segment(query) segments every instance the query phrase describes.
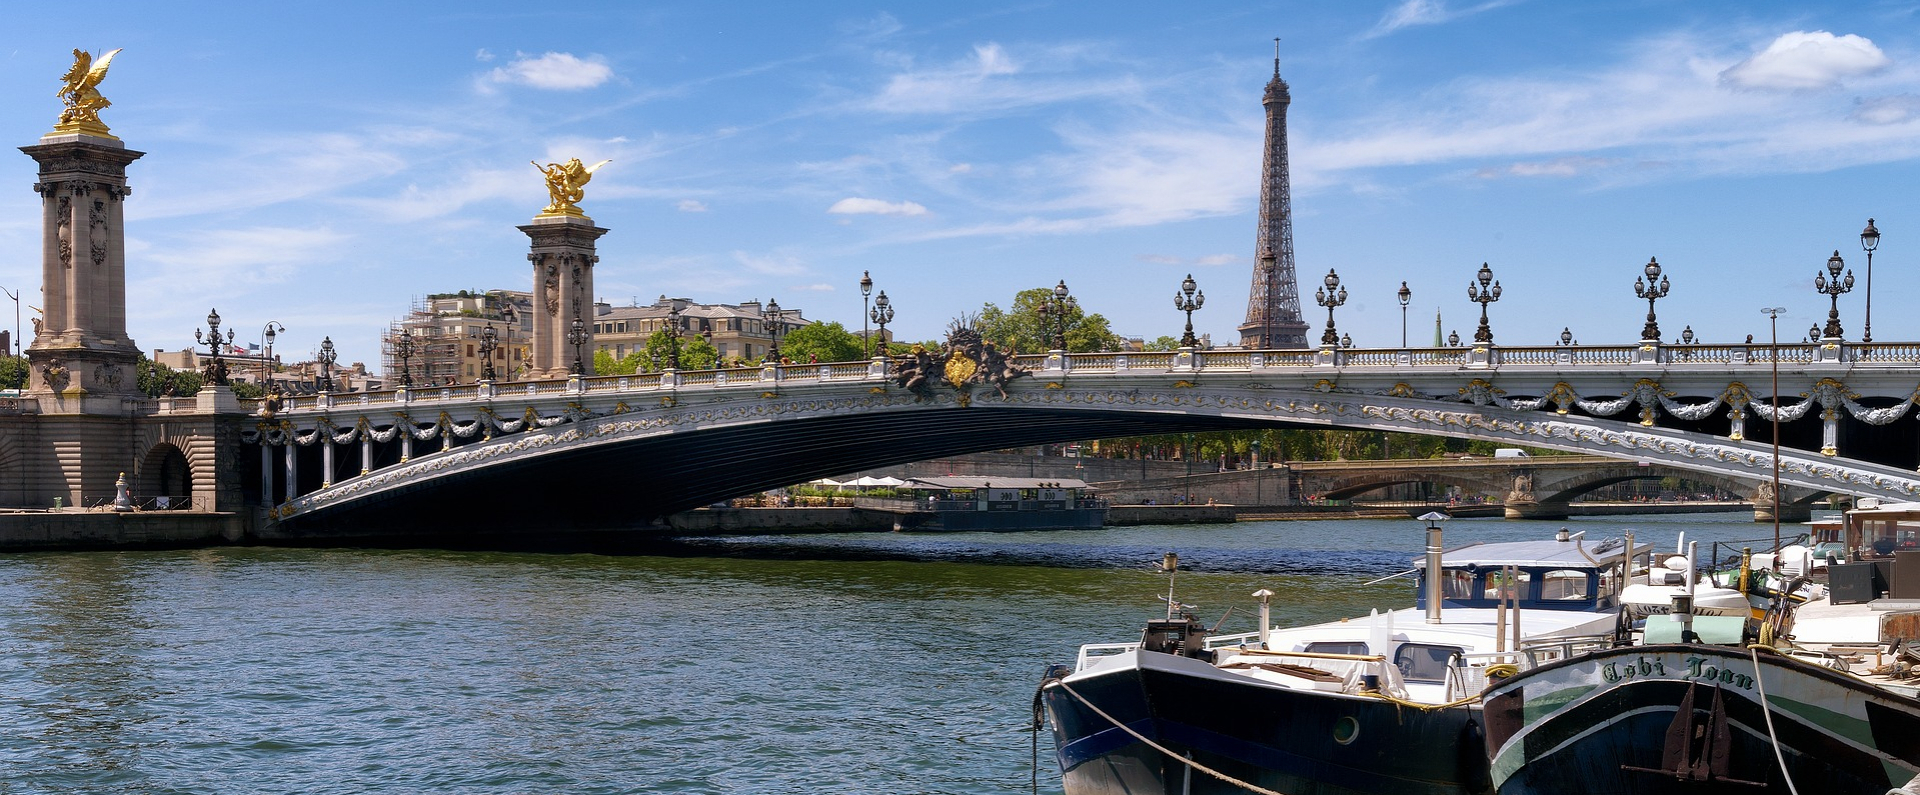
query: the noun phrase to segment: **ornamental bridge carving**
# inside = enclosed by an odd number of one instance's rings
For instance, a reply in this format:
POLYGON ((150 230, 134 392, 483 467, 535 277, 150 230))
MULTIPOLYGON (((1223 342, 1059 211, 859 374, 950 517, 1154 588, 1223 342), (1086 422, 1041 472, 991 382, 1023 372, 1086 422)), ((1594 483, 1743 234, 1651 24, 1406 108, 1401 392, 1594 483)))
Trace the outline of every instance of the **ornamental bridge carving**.
MULTIPOLYGON (((269 505, 269 520, 290 535, 327 523, 414 524, 457 533, 462 523, 563 519, 584 526, 635 521, 824 475, 967 452, 1109 436, 1271 426, 1357 428, 1463 437, 1642 461, 1752 485, 1773 476, 1771 361, 1768 346, 1487 347, 1453 349, 1052 354, 1013 357, 1031 375, 989 390, 911 392, 895 384, 886 361, 596 377, 292 398, 245 432, 249 500, 269 505)), ((1920 425, 1907 417, 1920 390, 1920 345, 1802 345, 1779 346, 1780 479, 1798 500, 1829 492, 1920 500, 1920 425)))

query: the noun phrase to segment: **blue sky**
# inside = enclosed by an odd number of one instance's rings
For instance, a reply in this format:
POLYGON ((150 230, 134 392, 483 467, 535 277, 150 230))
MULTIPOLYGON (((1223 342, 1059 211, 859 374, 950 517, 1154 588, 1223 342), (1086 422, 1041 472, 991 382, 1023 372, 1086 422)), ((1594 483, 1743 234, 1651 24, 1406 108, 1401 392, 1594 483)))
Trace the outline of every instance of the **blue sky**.
MULTIPOLYGON (((1307 286, 1336 267, 1351 295, 1339 324, 1365 346, 1399 343, 1398 284, 1409 282, 1413 340, 1431 339, 1434 312, 1467 336, 1478 318, 1464 288, 1484 260, 1505 286, 1491 313, 1498 343, 1546 344, 1566 326, 1586 345, 1633 340, 1645 315, 1631 285, 1649 256, 1658 256, 1674 285, 1659 311, 1669 339, 1687 324, 1710 342, 1767 335, 1760 306, 1787 306, 1781 336, 1797 340, 1827 309, 1810 282, 1835 248, 1857 272, 1858 287, 1840 303, 1849 338, 1858 338, 1867 275, 1856 235, 1871 215, 1886 236, 1875 258, 1876 340, 1920 339, 1920 321, 1903 306, 1919 290, 1920 3, 1387 0, 1313 3, 567 3, 96 4, 81 17, 59 4, 20 4, 0 35, 0 138, 24 146, 51 129, 71 48, 122 49, 100 91, 115 103, 102 117, 143 159, 130 168, 130 330, 143 349, 184 347, 211 306, 248 336, 272 319, 288 326, 279 352, 301 358, 331 334, 346 360, 376 360, 378 332, 427 292, 530 286, 523 225, 546 201, 533 160, 613 159, 589 184, 583 208, 612 233, 601 239, 597 291, 616 305, 666 294, 722 303, 772 297, 813 317, 860 327, 862 270, 893 298, 901 337, 932 338, 956 315, 1060 279, 1128 336, 1178 335, 1181 319, 1168 300, 1189 271, 1208 295, 1195 325, 1226 342, 1243 319, 1253 254, 1263 113, 1259 103, 1277 35, 1294 101, 1290 112, 1297 263, 1307 286)), ((39 239, 33 161, 16 154, 0 181, 0 284, 37 306, 39 239)))

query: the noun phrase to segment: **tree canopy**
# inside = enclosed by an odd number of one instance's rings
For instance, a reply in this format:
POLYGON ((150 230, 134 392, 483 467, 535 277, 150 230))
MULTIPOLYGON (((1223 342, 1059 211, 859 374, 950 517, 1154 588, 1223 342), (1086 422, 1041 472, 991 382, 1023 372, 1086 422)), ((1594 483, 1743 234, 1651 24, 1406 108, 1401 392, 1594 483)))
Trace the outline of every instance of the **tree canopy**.
POLYGON ((837 362, 858 361, 864 357, 863 347, 858 336, 852 334, 838 322, 813 323, 796 329, 784 336, 779 345, 781 355, 791 361, 804 362, 815 359, 820 362, 837 362))
MULTIPOLYGON (((1043 287, 1020 291, 1015 297, 1011 310, 1004 310, 990 302, 984 305, 977 320, 977 325, 986 340, 994 342, 1003 349, 1011 349, 1021 353, 1038 353, 1053 349, 1053 337, 1059 321, 1052 315, 1042 315, 1038 309, 1052 297, 1052 289, 1043 287)), ((1121 349, 1124 341, 1111 331, 1109 321, 1100 314, 1088 314, 1076 304, 1066 312, 1066 350, 1073 352, 1090 352, 1121 349)))

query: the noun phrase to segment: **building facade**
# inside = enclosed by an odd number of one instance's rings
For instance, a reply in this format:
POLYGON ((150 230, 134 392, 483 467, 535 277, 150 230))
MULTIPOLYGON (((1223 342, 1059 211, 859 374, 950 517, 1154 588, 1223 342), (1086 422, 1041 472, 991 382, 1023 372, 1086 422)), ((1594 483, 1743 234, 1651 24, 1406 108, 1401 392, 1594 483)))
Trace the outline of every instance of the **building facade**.
POLYGON ((415 300, 407 316, 392 323, 382 338, 382 369, 389 386, 427 386, 474 383, 485 376, 483 352, 486 330, 492 328, 495 348, 491 351, 495 381, 507 381, 540 375, 532 372, 533 295, 527 291, 491 290, 481 293, 463 290, 457 293, 436 294, 415 300))
POLYGON ((667 328, 676 316, 683 334, 703 336, 715 347, 721 361, 756 361, 767 355, 777 341, 794 330, 815 322, 804 318, 802 310, 780 307, 775 299, 763 304, 755 299, 736 304, 699 304, 685 298, 669 298, 663 295, 651 305, 622 307, 599 306, 594 325, 594 349, 620 359, 645 348, 651 334, 667 328))

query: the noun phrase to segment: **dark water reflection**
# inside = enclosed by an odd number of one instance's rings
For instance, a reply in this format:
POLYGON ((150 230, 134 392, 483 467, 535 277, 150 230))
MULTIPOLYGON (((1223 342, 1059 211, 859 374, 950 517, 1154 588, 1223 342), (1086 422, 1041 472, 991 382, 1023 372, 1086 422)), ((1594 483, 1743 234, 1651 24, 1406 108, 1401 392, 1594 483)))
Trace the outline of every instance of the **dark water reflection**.
MULTIPOLYGON (((1132 639, 1167 583, 1146 566, 1173 549, 1194 569, 1179 580, 1180 598, 1214 621, 1235 607, 1222 631, 1251 630, 1251 590, 1279 592, 1278 621, 1297 624, 1404 605, 1412 598, 1405 582, 1361 583, 1403 569, 1422 542, 1416 522, 1326 521, 1019 534, 869 535, 695 540, 629 556, 237 548, 186 552, 41 554, 0 558, 0 723, 0 793, 440 793, 983 793, 1025 791, 1029 771, 1026 720, 1031 690, 1046 663, 1071 660, 1078 643, 1132 639)), ((1666 517, 1639 525, 1664 545, 1682 528, 1695 537, 1757 537, 1756 526, 1733 518, 1666 517)), ((1449 541, 1543 537, 1558 523, 1449 522, 1449 541)), ((1618 524, 1577 521, 1593 537, 1617 534, 1618 524)))

